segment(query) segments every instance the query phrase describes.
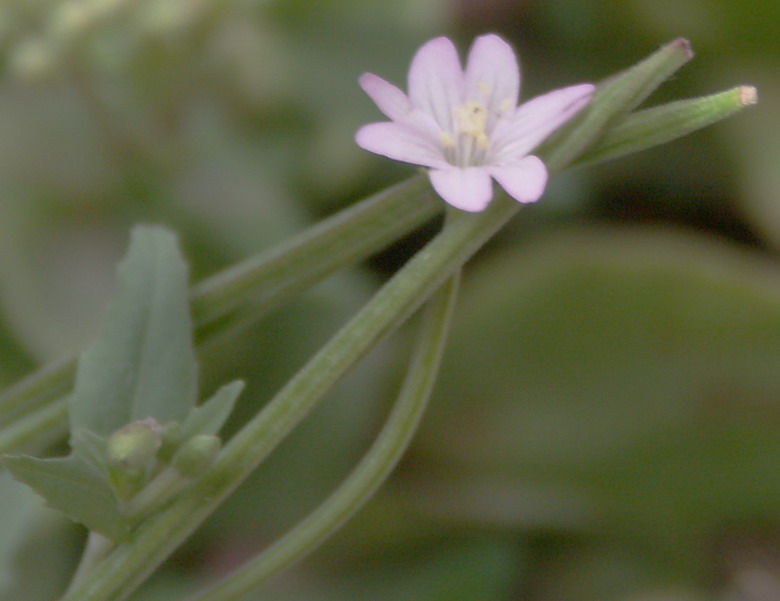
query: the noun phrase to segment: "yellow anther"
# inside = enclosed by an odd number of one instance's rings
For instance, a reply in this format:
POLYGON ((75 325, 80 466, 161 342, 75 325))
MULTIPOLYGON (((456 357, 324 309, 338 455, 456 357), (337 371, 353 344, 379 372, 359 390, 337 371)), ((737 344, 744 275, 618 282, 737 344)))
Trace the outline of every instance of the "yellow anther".
POLYGON ((440 138, 443 148, 451 148, 456 145, 455 141, 451 135, 447 132, 442 131, 440 134, 440 138))
POLYGON ((477 81, 477 86, 480 91, 483 95, 483 96, 488 97, 490 94, 490 88, 486 82, 482 81, 478 82, 477 81))
POLYGON ((487 114, 486 108, 480 103, 474 101, 470 101, 454 109, 454 114, 459 132, 473 137, 479 139, 486 136, 487 114))

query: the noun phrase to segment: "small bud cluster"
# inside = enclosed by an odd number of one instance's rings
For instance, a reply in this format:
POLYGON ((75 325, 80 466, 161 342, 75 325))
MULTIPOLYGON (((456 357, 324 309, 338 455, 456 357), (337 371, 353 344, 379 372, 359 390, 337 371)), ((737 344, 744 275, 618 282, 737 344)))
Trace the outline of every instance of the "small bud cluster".
POLYGON ((152 417, 129 423, 116 431, 106 440, 105 454, 110 480, 118 498, 126 501, 136 496, 147 487, 154 487, 154 481, 160 479, 176 486, 165 488, 178 490, 189 480, 201 475, 212 463, 221 449, 221 441, 218 436, 210 434, 196 434, 185 439, 180 425, 174 422, 163 426, 152 417))

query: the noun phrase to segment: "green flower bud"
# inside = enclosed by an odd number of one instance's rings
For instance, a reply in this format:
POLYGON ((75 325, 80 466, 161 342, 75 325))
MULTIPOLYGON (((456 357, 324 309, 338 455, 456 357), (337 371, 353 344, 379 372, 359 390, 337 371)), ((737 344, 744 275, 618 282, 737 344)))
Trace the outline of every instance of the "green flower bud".
POLYGON ((154 459, 161 444, 162 436, 162 429, 159 423, 153 418, 148 418, 127 424, 112 434, 107 441, 106 448, 106 454, 109 466, 112 470, 127 471, 133 471, 146 468, 154 459))
POLYGON ((193 478, 198 476, 212 465, 221 448, 221 442, 220 438, 214 435, 202 434, 194 436, 181 446, 174 458, 173 463, 174 468, 181 474, 186 477, 193 478))

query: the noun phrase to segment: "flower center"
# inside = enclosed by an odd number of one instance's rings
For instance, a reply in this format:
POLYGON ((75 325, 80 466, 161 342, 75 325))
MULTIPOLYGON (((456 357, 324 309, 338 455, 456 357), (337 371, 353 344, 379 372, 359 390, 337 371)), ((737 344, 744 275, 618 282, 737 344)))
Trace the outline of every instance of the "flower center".
POLYGON ((483 103, 476 101, 469 101, 459 106, 455 107, 453 111, 455 130, 454 135, 447 132, 442 132, 441 139, 446 157, 450 163, 462 167, 483 164, 485 157, 485 152, 488 148, 489 142, 487 131, 488 111, 483 103))
POLYGON ((453 110, 457 126, 458 132, 473 137, 478 143, 487 147, 487 137, 485 129, 487 122, 487 111, 484 105, 475 101, 470 101, 453 110))

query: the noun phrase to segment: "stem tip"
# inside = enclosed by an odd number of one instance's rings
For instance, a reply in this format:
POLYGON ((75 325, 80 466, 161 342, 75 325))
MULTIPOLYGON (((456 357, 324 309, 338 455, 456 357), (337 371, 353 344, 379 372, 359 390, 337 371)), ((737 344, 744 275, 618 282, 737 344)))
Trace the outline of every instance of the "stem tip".
POLYGON ((758 100, 758 96, 756 87, 751 86, 739 86, 739 101, 741 106, 748 106, 752 105, 757 104, 758 100))
POLYGON ((694 54, 690 43, 688 39, 682 38, 677 38, 669 43, 668 47, 681 50, 686 56, 689 59, 693 58, 694 54))

